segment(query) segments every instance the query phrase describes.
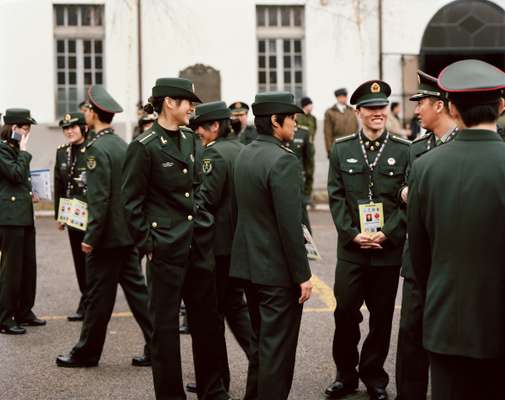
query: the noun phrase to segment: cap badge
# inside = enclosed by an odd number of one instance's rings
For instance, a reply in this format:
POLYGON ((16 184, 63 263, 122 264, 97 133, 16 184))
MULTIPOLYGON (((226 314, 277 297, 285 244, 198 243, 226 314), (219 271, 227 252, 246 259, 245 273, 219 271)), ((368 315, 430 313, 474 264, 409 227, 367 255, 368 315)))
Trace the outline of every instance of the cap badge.
POLYGON ((241 108, 241 106, 240 102, 236 102, 234 105, 234 108, 237 109, 241 108))
POLYGON ((371 86, 370 91, 371 89, 371 93, 379 93, 381 89, 379 84, 376 82, 374 82, 371 86))
POLYGON ((70 121, 71 119, 71 115, 69 114, 65 114, 64 119, 66 121, 70 121))
POLYGON ((393 158, 389 158, 387 161, 388 165, 392 166, 396 164, 396 160, 393 158))
POLYGON ((202 162, 202 170, 205 174, 209 174, 212 170, 213 166, 212 164, 212 160, 210 159, 203 159, 202 162))

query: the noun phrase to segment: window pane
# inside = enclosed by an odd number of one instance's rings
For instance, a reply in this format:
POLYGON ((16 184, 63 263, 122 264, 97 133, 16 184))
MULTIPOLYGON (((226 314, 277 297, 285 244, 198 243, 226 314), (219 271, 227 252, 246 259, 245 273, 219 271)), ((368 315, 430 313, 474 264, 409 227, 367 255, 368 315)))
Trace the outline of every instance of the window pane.
POLYGON ((84 39, 83 44, 84 53, 87 54, 91 53, 91 41, 89 40, 85 40, 84 39))
POLYGON ((269 26, 277 26, 278 22, 277 14, 278 8, 276 7, 269 7, 268 10, 268 16, 269 26))
POLYGON ((265 51, 265 41, 263 40, 259 40, 258 43, 258 52, 260 53, 264 53, 265 51))
POLYGON ((76 41, 74 40, 68 40, 67 42, 68 48, 68 52, 71 53, 75 53, 76 49, 76 41))
POLYGON ((87 69, 91 69, 91 57, 89 56, 85 56, 84 59, 84 68, 87 69))
POLYGON ((92 8, 93 7, 84 5, 82 6, 81 7, 81 25, 84 26, 89 26, 91 25, 92 15, 92 8))
POLYGON ((76 58, 75 56, 71 56, 69 57, 68 58, 68 68, 72 69, 76 69, 76 58))
POLYGON ((85 73, 84 74, 84 81, 85 85, 89 85, 93 84, 92 78, 92 74, 91 72, 87 72, 85 73))
POLYGON ((291 81, 291 73, 288 69, 288 71, 284 71, 284 82, 286 83, 290 83, 291 81))
POLYGON ((73 88, 69 88, 68 92, 68 96, 69 100, 77 101, 77 88, 75 87, 71 87, 73 88))
POLYGON ((69 73, 69 82, 67 83, 74 85, 77 83, 76 76, 76 72, 74 71, 70 72, 69 73))
POLYGON ((294 51, 297 53, 301 53, 301 41, 299 40, 294 40, 294 51))
POLYGON ((95 53, 102 53, 102 40, 96 40, 94 41, 95 53))
POLYGON ((297 69, 301 69, 302 67, 302 57, 300 56, 295 56, 294 58, 295 68, 297 69))
POLYGON ((291 41, 289 40, 284 40, 283 43, 283 48, 285 53, 289 53, 291 50, 291 41))
POLYGON ((78 22, 78 8, 75 6, 67 6, 67 17, 68 21, 67 21, 69 26, 77 26, 78 22))
POLYGON ((66 80, 65 79, 65 72, 58 72, 57 75, 57 84, 60 85, 64 85, 66 80))
POLYGON ((257 7, 257 26, 265 26, 265 7, 257 7))
POLYGON ((259 56, 258 61, 258 67, 261 68, 265 68, 265 56, 259 56))
POLYGON ((65 57, 63 56, 58 56, 57 59, 57 67, 58 69, 62 69, 65 68, 65 57))
POLYGON ((276 68, 276 56, 270 56, 269 59, 269 64, 270 68, 276 68))
POLYGON ((258 81, 260 84, 265 83, 266 83, 266 72, 264 71, 259 71, 258 74, 258 81))
POLYGON ((56 24, 58 26, 64 26, 64 6, 55 6, 55 10, 56 24))
POLYGON ((63 40, 57 40, 57 52, 60 53, 64 53, 65 49, 65 41, 63 40))
POLYGON ((275 71, 270 71, 269 76, 271 84, 272 83, 277 83, 277 76, 275 71))
POLYGON ((289 56, 284 56, 284 68, 290 68, 292 67, 291 62, 291 57, 289 56))
POLYGON ((265 92, 267 90, 267 86, 264 84, 260 84, 258 88, 258 92, 265 92))
POLYGON ((102 26, 103 24, 103 7, 101 6, 95 6, 94 9, 94 25, 97 26, 102 26))
POLYGON ((98 69, 102 69, 102 57, 98 56, 96 56, 95 59, 95 68, 98 69))
POLYGON ((295 82, 298 83, 302 83, 302 71, 296 71, 295 74, 295 82))
POLYGON ((269 40, 269 52, 271 53, 275 53, 276 51, 276 41, 274 40, 269 40))
POLYGON ((281 22, 282 26, 289 26, 290 24, 290 19, 291 9, 288 7, 281 7, 281 22))
POLYGON ((96 73, 95 78, 95 84, 102 84, 103 82, 103 74, 101 73, 96 73))
POLYGON ((294 25, 297 26, 303 26, 303 7, 295 7, 294 10, 294 25))

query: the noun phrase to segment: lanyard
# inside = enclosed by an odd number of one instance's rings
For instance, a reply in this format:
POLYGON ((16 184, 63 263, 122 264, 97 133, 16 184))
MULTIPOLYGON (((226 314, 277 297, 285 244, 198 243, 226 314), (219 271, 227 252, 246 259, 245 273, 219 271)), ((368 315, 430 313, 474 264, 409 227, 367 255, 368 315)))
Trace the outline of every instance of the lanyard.
POLYGON ((387 143, 389 138, 389 133, 387 133, 384 141, 378 151, 377 155, 374 160, 371 164, 369 163, 367 153, 363 142, 362 135, 359 135, 359 139, 361 147, 365 162, 367 164, 369 171, 369 199, 371 203, 373 196, 372 188, 374 184, 373 179, 373 173, 374 169, 377 165, 380 158, 387 143))
MULTIPOLYGON (((456 126, 451 132, 445 139, 446 140, 439 144, 444 144, 449 142, 453 139, 457 132, 457 127, 456 126)), ((436 147, 436 141, 437 141, 436 137, 434 133, 432 133, 432 135, 429 139, 428 141, 426 150, 428 151, 431 149, 432 145, 432 141, 433 141, 435 145, 432 147, 436 147)))

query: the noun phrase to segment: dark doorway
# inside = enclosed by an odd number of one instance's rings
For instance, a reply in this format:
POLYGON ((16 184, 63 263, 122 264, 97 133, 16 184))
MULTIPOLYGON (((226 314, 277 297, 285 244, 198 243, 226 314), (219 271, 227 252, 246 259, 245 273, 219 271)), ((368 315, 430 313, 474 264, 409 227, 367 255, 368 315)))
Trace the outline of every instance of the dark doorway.
POLYGON ((494 3, 484 0, 457 0, 443 7, 437 12, 428 25, 423 36, 420 57, 420 65, 422 70, 436 77, 444 67, 455 61, 467 58, 476 58, 490 63, 505 71, 505 11, 494 3))

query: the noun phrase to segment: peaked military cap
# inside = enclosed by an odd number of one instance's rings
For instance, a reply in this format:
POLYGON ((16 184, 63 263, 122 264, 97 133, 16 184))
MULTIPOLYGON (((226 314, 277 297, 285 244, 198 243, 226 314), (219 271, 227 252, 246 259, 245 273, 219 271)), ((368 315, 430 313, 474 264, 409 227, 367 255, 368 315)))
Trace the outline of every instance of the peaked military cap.
POLYGON ((7 109, 3 118, 5 124, 26 124, 33 125, 37 124, 36 120, 33 118, 31 116, 30 110, 22 108, 11 108, 7 109))
POLYGON ((104 112, 113 114, 123 112, 123 109, 116 101, 106 90, 102 85, 94 85, 89 88, 88 93, 88 98, 91 105, 95 107, 104 112))
POLYGON ((59 125, 60 127, 65 128, 69 127, 73 125, 85 125, 85 123, 84 114, 80 112, 76 112, 72 113, 69 113, 65 114, 62 120, 60 120, 59 125))
POLYGON ((265 92, 263 93, 258 93, 255 97, 255 101, 252 105, 253 114, 256 116, 263 116, 277 114, 288 114, 303 113, 303 110, 295 104, 294 95, 288 92, 265 92))
POLYGON ((447 97, 447 93, 441 89, 438 85, 437 78, 434 77, 420 70, 417 71, 418 82, 418 86, 416 94, 415 94, 408 99, 412 101, 417 101, 423 98, 428 97, 436 97, 446 101, 447 97))
POLYGON ((230 109, 232 114, 239 114, 246 113, 248 112, 250 108, 249 107, 246 103, 239 101, 237 101, 230 104, 229 109, 230 109))
POLYGON ((334 93, 335 97, 342 96, 347 96, 348 94, 347 89, 343 88, 340 88, 334 91, 334 93))
POLYGON ((385 106, 389 104, 388 98, 391 93, 391 89, 389 85, 385 82, 380 80, 372 80, 364 83, 359 86, 354 92, 351 97, 350 103, 358 108, 363 106, 364 107, 368 107, 385 106))
POLYGON ((453 102, 459 103, 492 104, 499 100, 505 85, 505 72, 504 72, 492 65, 482 61, 473 59, 468 59, 455 62, 446 67, 439 75, 438 80, 438 84, 441 88, 449 93, 449 97, 453 102))
POLYGON ((202 102, 199 98, 194 92, 194 85, 192 81, 184 78, 160 78, 156 80, 155 86, 152 89, 152 97, 169 97, 177 99, 186 99, 190 101, 195 102, 201 103, 202 102))
POLYGON ((199 127, 202 123, 207 122, 226 119, 230 118, 231 114, 230 110, 223 101, 216 101, 202 104, 195 107, 195 115, 191 122, 191 127, 199 127))

